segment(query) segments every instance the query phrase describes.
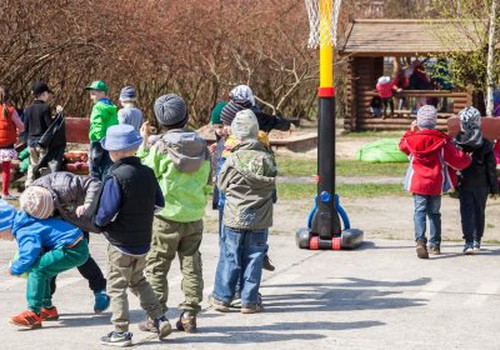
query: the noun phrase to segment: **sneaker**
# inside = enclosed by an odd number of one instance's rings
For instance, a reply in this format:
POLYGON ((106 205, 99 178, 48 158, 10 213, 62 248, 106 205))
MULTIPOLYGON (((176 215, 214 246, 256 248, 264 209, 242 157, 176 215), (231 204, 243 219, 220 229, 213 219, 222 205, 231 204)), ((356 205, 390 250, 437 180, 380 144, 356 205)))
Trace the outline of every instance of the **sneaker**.
POLYGON ((21 312, 19 315, 11 317, 9 322, 17 326, 24 327, 31 329, 35 329, 43 327, 42 326, 42 320, 40 316, 34 312, 29 310, 28 310, 21 312))
POLYGON ((2 199, 8 201, 13 201, 18 200, 18 197, 10 194, 4 195, 6 194, 2 195, 2 199))
POLYGON ((104 345, 120 347, 132 346, 132 338, 133 334, 129 332, 120 332, 114 331, 109 333, 105 336, 101 338, 101 344, 104 345))
POLYGON ((187 333, 196 333, 197 331, 197 327, 196 316, 192 316, 183 312, 180 317, 176 324, 176 328, 180 331, 183 331, 187 333))
POLYGON ((262 303, 256 303, 258 304, 247 305, 243 305, 241 309, 241 313, 244 314, 251 314, 258 313, 263 311, 263 308, 262 303))
POLYGON ((42 307, 40 316, 42 320, 43 321, 57 321, 59 318, 59 316, 57 308, 54 306, 50 308, 43 308, 42 307))
POLYGON ((165 338, 169 335, 170 335, 172 331, 172 327, 169 321, 166 316, 162 316, 154 320, 154 325, 158 331, 158 335, 160 340, 164 339, 165 338))
POLYGON ((479 240, 480 241, 475 240, 473 243, 473 249, 476 250, 481 250, 481 241, 479 240))
POLYGON ((418 242, 417 240, 417 245, 416 250, 418 258, 423 259, 428 259, 429 255, 427 249, 426 243, 424 241, 420 240, 418 242))
POLYGON ((105 311, 110 305, 110 297, 106 294, 105 290, 100 290, 102 291, 97 291, 93 294, 95 295, 94 311, 97 315, 105 311))
POLYGON ((472 255, 474 252, 474 248, 472 243, 466 243, 464 246, 463 253, 466 255, 472 255))
POLYGON ((209 303, 213 306, 216 311, 223 312, 228 312, 229 310, 229 305, 217 299, 212 295, 210 295, 209 298, 209 303))
POLYGON ((438 246, 430 246, 429 249, 429 254, 434 255, 439 255, 441 254, 440 247, 438 246))
POLYGON ((152 319, 148 318, 144 321, 139 323, 139 329, 142 331, 146 332, 159 333, 158 330, 158 329, 155 325, 154 321, 152 319))
POLYGON ((275 266, 273 265, 271 260, 270 259, 268 255, 266 255, 264 256, 263 265, 263 269, 269 271, 273 271, 275 270, 275 266))
POLYGON ((242 303, 241 298, 235 298, 237 299, 233 299, 229 305, 230 308, 241 309, 242 305, 242 303))

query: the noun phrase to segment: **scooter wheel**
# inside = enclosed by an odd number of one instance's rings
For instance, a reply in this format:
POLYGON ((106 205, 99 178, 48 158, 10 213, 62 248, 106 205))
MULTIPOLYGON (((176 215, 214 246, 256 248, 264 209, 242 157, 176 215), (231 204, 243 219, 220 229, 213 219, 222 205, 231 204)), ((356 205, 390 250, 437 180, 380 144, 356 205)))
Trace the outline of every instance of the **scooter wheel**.
POLYGON ((296 243, 299 249, 308 249, 309 247, 310 236, 310 232, 308 228, 301 228, 297 231, 296 238, 296 243))
POLYGON ((309 249, 314 250, 319 250, 320 243, 320 239, 319 236, 312 236, 309 243, 309 249))

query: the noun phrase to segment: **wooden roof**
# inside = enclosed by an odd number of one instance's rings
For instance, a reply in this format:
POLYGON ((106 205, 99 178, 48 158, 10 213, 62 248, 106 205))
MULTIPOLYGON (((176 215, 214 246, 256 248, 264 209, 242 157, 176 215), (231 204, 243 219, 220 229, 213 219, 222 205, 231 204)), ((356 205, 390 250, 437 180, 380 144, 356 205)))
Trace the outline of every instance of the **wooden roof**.
POLYGON ((348 29, 346 37, 339 46, 340 53, 358 56, 399 56, 420 55, 458 51, 470 52, 476 49, 479 42, 484 41, 484 36, 480 39, 479 34, 485 27, 483 23, 477 22, 462 23, 459 25, 455 22, 445 20, 371 19, 353 20, 348 29), (464 27, 463 31, 459 26, 464 27))

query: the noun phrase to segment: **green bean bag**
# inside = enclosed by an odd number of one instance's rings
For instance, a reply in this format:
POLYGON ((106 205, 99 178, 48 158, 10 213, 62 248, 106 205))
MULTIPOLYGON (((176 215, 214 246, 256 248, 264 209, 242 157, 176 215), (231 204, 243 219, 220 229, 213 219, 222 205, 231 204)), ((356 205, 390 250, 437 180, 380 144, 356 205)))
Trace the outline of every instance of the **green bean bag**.
POLYGON ((408 158, 404 153, 399 150, 398 146, 399 140, 397 139, 383 139, 363 145, 357 152, 356 155, 357 160, 369 162, 380 163, 401 163, 408 162, 408 158))

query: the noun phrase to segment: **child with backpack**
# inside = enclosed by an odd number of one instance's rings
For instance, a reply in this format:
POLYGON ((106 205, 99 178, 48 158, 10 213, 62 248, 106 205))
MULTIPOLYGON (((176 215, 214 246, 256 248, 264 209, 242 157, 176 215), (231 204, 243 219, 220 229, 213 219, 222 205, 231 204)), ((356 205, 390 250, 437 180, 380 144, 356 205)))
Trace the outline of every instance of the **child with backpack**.
POLYGON ((481 240, 484 232, 485 224, 485 211, 488 195, 492 195, 495 199, 499 192, 499 188, 496 173, 496 162, 492 142, 484 139, 481 130, 481 114, 475 107, 467 107, 459 112, 459 116, 462 130, 457 136, 455 141, 460 150, 472 155, 472 160, 471 164, 460 172, 458 190, 459 194, 461 218, 463 237, 465 241, 463 252, 468 256, 481 249, 481 240))
POLYGON ((471 164, 471 157, 460 150, 455 146, 450 136, 435 129, 437 121, 437 111, 435 107, 426 104, 417 111, 417 120, 401 139, 399 145, 399 149, 410 157, 410 162, 405 181, 405 190, 413 194, 415 208, 414 215, 416 250, 418 258, 427 259, 430 253, 436 255, 441 254, 441 215, 440 211, 441 203, 441 194, 451 190, 457 186, 457 179, 454 170, 462 170, 471 164), (427 248, 426 227, 426 217, 429 217, 430 225, 430 233, 429 248, 427 248))

